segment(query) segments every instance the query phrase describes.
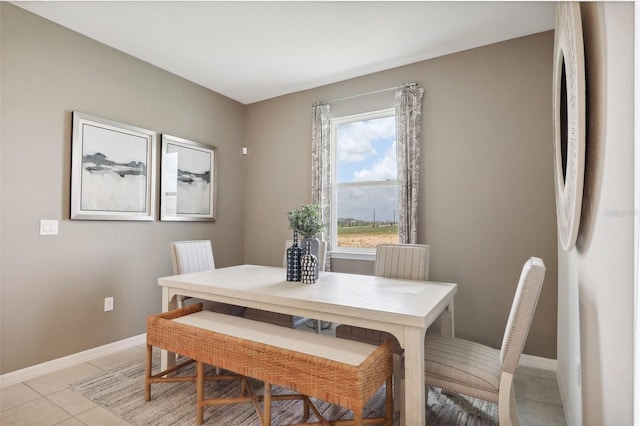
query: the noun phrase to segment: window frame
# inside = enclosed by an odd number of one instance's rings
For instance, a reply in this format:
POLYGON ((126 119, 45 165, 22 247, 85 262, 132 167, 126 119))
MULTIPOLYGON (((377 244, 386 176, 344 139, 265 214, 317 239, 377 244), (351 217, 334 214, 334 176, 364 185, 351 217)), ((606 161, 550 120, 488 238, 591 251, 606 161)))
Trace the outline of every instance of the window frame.
POLYGON ((372 111, 335 117, 331 117, 330 122, 330 164, 333 165, 330 172, 331 204, 331 208, 330 229, 332 245, 331 256, 335 258, 358 260, 373 260, 375 257, 375 247, 370 248, 354 247, 340 247, 338 244, 337 207, 337 193, 340 188, 359 187, 386 187, 394 185, 398 186, 398 180, 397 175, 395 180, 352 182, 339 183, 337 177, 338 164, 336 155, 337 147, 337 129, 340 124, 390 117, 394 117, 397 126, 397 120, 395 107, 391 107, 372 111))

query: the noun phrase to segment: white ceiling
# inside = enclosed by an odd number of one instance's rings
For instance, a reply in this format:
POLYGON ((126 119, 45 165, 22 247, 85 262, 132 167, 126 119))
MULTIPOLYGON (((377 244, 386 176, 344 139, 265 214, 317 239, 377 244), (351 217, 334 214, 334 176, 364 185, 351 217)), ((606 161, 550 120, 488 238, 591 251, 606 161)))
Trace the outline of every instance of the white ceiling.
POLYGON ((504 40, 553 29, 555 16, 555 2, 488 2, 384 1, 364 2, 322 1, 318 2, 298 1, 289 2, 271 1, 190 1, 38 1, 34 2, 13 2, 13 4, 245 104, 324 85, 504 40))

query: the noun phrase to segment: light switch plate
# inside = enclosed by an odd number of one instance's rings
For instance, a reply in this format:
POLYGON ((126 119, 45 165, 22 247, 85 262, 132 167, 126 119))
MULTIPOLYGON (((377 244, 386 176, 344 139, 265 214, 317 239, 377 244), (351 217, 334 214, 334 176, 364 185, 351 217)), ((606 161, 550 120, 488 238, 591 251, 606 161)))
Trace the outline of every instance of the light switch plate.
POLYGON ((108 297, 104 299, 104 311, 106 312, 115 310, 114 309, 114 297, 108 297))
POLYGON ((58 220, 40 220, 40 235, 58 235, 58 220))

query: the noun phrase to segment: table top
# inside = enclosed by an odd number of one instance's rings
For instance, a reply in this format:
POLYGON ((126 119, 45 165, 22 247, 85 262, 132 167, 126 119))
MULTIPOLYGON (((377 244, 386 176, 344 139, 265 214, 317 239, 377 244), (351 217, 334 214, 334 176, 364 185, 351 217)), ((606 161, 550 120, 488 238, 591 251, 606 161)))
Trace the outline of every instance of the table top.
POLYGON ((205 295, 204 299, 219 300, 268 310, 277 307, 284 307, 276 311, 287 312, 287 308, 295 307, 309 311, 340 315, 346 315, 390 323, 427 327, 433 320, 434 312, 440 312, 452 299, 457 290, 457 284, 426 281, 420 281, 386 278, 374 276, 331 272, 321 272, 316 284, 305 284, 286 281, 286 272, 285 268, 254 265, 240 265, 208 271, 164 277, 158 280, 159 285, 170 289, 171 293, 197 297, 205 295))

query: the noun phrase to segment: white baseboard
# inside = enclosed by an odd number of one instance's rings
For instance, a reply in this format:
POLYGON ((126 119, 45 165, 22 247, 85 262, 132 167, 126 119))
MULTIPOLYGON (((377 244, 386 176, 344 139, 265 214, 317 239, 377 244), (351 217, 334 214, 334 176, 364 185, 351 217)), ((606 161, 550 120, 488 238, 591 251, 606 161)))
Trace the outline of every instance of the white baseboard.
POLYGON ((95 348, 80 352, 74 354, 49 361, 19 370, 0 375, 0 388, 1 388, 32 379, 36 377, 98 358, 126 349, 142 344, 146 343, 146 333, 95 348))
POLYGON ((522 354, 520 358, 519 365, 528 367, 554 371, 554 373, 557 369, 557 360, 530 355, 522 354))

